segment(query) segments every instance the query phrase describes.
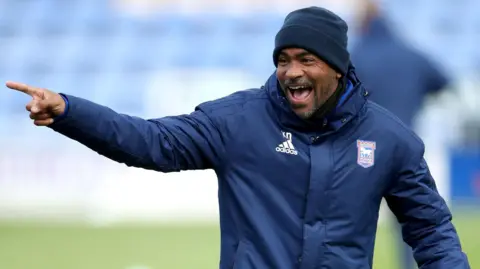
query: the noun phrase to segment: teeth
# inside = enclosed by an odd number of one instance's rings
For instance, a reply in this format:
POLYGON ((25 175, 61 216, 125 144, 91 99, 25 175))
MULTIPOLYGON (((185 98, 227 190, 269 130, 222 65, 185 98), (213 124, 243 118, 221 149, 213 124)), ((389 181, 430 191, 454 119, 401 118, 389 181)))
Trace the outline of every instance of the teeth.
POLYGON ((308 86, 292 86, 288 88, 291 88, 289 89, 296 90, 308 88, 308 86))

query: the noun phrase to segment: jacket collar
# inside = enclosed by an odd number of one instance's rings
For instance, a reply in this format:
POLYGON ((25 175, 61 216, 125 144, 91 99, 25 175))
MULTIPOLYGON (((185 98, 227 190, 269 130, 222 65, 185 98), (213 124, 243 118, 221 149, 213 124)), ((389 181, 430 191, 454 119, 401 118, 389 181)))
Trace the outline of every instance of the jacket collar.
POLYGON ((296 115, 291 108, 279 85, 278 80, 275 73, 270 76, 264 87, 268 94, 269 98, 280 121, 284 127, 306 132, 319 132, 323 133, 333 131, 337 131, 355 117, 360 111, 364 105, 367 99, 368 93, 356 76, 353 65, 352 64, 347 75, 347 88, 341 97, 336 107, 323 119, 309 120, 305 120, 296 115))

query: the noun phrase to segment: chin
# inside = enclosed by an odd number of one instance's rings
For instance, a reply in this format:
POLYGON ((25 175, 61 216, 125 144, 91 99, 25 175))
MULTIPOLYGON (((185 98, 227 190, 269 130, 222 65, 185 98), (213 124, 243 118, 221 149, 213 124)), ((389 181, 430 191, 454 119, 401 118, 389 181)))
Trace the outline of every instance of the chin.
POLYGON ((297 110, 294 110, 295 114, 299 117, 303 119, 310 119, 313 115, 315 112, 315 110, 312 110, 301 109, 297 110))

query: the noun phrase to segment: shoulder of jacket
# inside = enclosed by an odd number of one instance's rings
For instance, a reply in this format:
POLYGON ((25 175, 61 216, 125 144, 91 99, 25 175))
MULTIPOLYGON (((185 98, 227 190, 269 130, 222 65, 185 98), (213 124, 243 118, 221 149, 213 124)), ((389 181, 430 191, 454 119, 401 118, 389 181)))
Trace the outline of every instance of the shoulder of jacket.
POLYGON ((421 138, 409 127, 390 111, 372 101, 367 101, 367 114, 369 114, 374 125, 375 125, 375 129, 389 139, 389 142, 395 144, 397 149, 401 149, 404 153, 408 153, 412 154, 419 153, 423 154, 424 148, 424 144, 421 138))
POLYGON ((371 131, 376 132, 389 151, 388 155, 391 160, 392 168, 395 174, 402 173, 410 169, 416 169, 420 165, 425 152, 425 146, 422 140, 414 131, 391 112, 379 105, 371 101, 367 101, 367 121, 372 122, 371 131))
POLYGON ((241 113, 246 110, 247 107, 251 108, 256 105, 263 105, 265 101, 267 101, 268 97, 265 89, 261 88, 252 88, 247 90, 238 91, 224 97, 209 101, 204 102, 198 105, 194 110, 200 110, 212 118, 223 117, 241 113))

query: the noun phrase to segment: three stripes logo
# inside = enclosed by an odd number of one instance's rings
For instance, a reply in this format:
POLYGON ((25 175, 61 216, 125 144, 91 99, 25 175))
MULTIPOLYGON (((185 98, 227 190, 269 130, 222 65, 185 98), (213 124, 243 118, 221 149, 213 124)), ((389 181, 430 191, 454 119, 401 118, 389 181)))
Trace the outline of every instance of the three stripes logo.
POLYGON ((292 137, 291 133, 287 132, 282 132, 284 139, 287 140, 280 144, 276 147, 276 151, 279 152, 285 153, 287 154, 298 155, 298 152, 295 148, 292 143, 292 137))

